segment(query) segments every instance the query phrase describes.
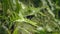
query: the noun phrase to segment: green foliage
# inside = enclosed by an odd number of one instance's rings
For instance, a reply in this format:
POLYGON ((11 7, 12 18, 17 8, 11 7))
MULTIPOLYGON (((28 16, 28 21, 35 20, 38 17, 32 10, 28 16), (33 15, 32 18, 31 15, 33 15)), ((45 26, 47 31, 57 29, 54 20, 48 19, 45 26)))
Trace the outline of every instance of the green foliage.
POLYGON ((60 0, 0 0, 0 34, 60 34, 60 13, 59 15, 60 11, 60 3, 59 5, 60 0))

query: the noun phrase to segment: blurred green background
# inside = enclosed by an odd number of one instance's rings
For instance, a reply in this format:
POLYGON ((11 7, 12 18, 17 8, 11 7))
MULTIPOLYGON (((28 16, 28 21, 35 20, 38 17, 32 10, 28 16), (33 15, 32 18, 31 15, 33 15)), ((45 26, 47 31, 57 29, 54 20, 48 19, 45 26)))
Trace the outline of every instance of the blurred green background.
POLYGON ((0 0, 0 34, 60 34, 60 0, 0 0))

